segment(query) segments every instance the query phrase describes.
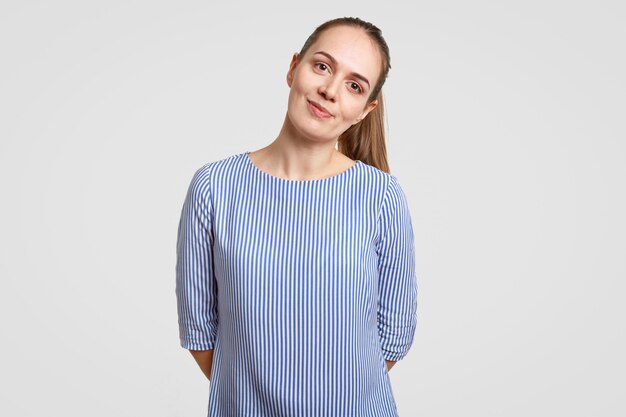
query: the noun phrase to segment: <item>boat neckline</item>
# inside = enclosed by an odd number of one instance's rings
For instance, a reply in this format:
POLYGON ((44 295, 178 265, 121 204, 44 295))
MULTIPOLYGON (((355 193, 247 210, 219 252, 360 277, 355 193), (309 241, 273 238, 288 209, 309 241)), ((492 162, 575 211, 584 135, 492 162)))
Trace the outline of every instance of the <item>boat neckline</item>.
POLYGON ((317 179, 301 180, 289 179, 275 176, 268 173, 262 170, 255 165, 250 158, 249 155, 251 151, 245 151, 243 155, 247 162, 254 170, 262 175, 271 179, 291 183, 312 183, 331 180, 340 178, 347 175, 351 172, 356 169, 356 167, 362 163, 360 160, 355 160, 355 163, 345 170, 339 173, 332 176, 317 179))

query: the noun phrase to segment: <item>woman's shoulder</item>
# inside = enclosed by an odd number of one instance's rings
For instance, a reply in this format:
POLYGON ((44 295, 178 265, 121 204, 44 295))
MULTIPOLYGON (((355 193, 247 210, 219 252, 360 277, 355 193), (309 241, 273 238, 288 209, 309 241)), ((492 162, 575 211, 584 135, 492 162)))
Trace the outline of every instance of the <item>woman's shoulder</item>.
POLYGON ((201 176, 206 176, 215 175, 219 173, 223 173, 230 170, 235 164, 240 164, 242 160, 245 155, 245 152, 240 152, 242 153, 233 154, 217 159, 210 160, 205 162, 199 167, 196 170, 196 175, 201 176))
POLYGON ((398 183, 398 179, 395 175, 388 172, 382 170, 377 167, 368 164, 364 162, 360 161, 361 163, 364 175, 374 180, 378 183, 384 184, 386 188, 394 183, 398 183))
POLYGON ((197 167, 194 172, 191 181, 191 187, 197 189, 198 192, 209 194, 213 194, 213 184, 221 182, 228 177, 232 177, 236 176, 235 173, 239 171, 236 167, 241 165, 242 157, 246 153, 238 153, 204 162, 201 166, 197 167))

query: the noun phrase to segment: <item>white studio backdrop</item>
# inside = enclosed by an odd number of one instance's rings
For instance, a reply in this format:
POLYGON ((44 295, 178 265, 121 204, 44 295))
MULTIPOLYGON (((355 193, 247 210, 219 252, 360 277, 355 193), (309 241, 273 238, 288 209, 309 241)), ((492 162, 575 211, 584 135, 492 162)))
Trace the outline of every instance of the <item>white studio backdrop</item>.
POLYGON ((176 230, 186 188, 194 171, 206 162, 267 145, 278 134, 286 109, 288 90, 285 78, 291 57, 318 24, 339 16, 356 16, 380 26, 390 47, 392 68, 384 89, 390 166, 408 196, 415 231, 419 293, 418 326, 412 351, 389 372, 400 416, 625 416, 623 393, 626 351, 623 295, 626 288, 625 109, 625 4, 617 1, 456 1, 304 3, 283 2, 115 1, 3 1, 0 5, 0 279, 0 326, 2 333, 0 416, 205 416, 209 384, 189 353, 179 346, 174 288, 176 230))

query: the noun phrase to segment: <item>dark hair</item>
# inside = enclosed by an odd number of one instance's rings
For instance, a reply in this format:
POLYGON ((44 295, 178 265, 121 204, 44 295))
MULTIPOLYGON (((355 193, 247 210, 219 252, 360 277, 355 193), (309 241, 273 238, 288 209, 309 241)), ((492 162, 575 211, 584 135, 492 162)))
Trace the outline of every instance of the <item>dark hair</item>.
POLYGON ((356 17, 342 17, 327 21, 317 27, 305 42, 298 55, 298 61, 324 31, 335 26, 345 25, 363 29, 370 38, 378 45, 382 60, 382 65, 378 81, 368 97, 367 104, 374 100, 378 100, 376 107, 362 120, 349 128, 338 137, 338 148, 340 152, 352 159, 356 159, 389 173, 386 149, 383 100, 382 87, 385 82, 391 66, 389 49, 380 29, 371 23, 362 20, 356 17))

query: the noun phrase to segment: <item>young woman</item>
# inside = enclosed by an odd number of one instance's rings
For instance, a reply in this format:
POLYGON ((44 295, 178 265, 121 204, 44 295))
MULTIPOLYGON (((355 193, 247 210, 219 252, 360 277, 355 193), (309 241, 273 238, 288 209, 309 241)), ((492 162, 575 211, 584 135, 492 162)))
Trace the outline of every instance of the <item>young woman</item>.
POLYGON ((381 89, 391 66, 388 48, 378 27, 357 18, 338 18, 318 26, 298 53, 294 54, 286 78, 290 89, 287 112, 281 131, 272 143, 254 152, 248 151, 206 164, 195 172, 185 198, 178 230, 176 285, 181 346, 190 351, 210 382, 209 416, 398 416, 387 370, 410 351, 416 326, 417 288, 414 266, 413 232, 406 198, 397 178, 389 173, 386 157, 381 89))

